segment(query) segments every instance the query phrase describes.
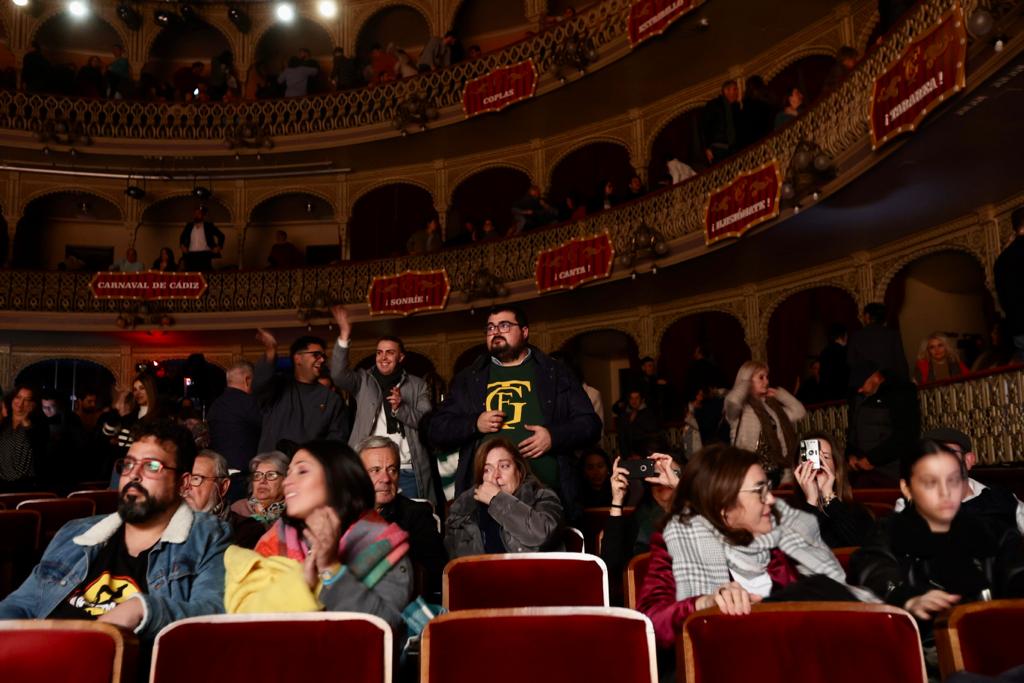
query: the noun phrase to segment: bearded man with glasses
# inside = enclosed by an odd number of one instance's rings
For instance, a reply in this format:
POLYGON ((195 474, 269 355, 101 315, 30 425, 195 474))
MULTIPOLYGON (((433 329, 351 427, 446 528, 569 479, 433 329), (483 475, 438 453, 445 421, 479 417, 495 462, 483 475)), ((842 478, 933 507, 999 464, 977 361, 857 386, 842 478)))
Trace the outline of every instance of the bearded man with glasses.
POLYGON ((231 539, 227 525, 213 516, 194 513, 182 499, 182 491, 187 487, 196 452, 190 431, 166 419, 140 423, 126 457, 114 463, 119 479, 120 502, 117 513, 71 521, 58 532, 28 579, 0 604, 0 619, 53 618, 99 620, 132 630, 143 642, 151 641, 164 626, 179 619, 223 612, 224 569, 223 554, 231 539))

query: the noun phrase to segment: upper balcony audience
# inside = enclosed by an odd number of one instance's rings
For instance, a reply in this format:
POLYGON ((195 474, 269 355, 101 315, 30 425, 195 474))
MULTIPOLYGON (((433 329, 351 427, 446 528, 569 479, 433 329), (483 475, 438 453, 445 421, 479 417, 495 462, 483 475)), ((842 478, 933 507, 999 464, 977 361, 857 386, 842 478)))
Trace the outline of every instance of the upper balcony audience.
POLYGON ((213 259, 220 257, 224 242, 224 235, 215 225, 212 221, 207 220, 207 208, 201 205, 196 210, 192 221, 186 224, 179 237, 179 245, 183 255, 182 260, 183 269, 187 271, 207 272, 213 270, 213 259))
POLYGON ((123 272, 140 272, 146 269, 144 264, 138 260, 138 255, 135 247, 128 247, 125 252, 125 258, 111 266, 111 270, 123 272))
POLYGON ((162 247, 158 256, 154 261, 151 269, 163 272, 173 272, 178 270, 178 265, 175 259, 172 248, 167 247, 162 247))
POLYGON ((723 83, 720 95, 706 104, 702 112, 700 129, 702 146, 706 160, 710 164, 720 162, 737 151, 741 145, 741 109, 739 88, 736 80, 729 80, 723 83))
POLYGON ((959 355, 947 336, 938 332, 934 332, 921 342, 914 374, 914 383, 919 384, 928 383, 967 375, 970 371, 959 355))
POLYGON ((289 242, 287 233, 283 230, 277 230, 275 233, 275 242, 271 249, 268 259, 268 263, 271 268, 299 268, 303 266, 305 261, 303 255, 293 243, 289 242))

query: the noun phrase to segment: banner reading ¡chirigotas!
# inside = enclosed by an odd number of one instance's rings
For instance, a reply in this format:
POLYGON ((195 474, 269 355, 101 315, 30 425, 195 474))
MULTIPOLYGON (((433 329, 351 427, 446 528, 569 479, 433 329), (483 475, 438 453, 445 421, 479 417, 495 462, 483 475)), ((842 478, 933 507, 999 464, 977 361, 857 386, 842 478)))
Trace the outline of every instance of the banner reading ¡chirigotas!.
POLYGON ((737 238, 753 227, 778 215, 782 183, 777 161, 773 160, 755 170, 739 175, 727 185, 711 193, 706 209, 705 232, 706 245, 727 238, 737 238))
POLYGON ((462 102, 466 118, 483 113, 499 111, 516 102, 533 97, 536 91, 537 79, 536 68, 531 58, 512 65, 495 69, 484 75, 469 81, 464 88, 462 102))
POLYGON ((673 23, 685 14, 702 4, 704 0, 635 0, 630 7, 628 19, 628 32, 631 48, 648 39, 661 34, 673 23))
POLYGON ((407 315, 417 312, 443 309, 446 305, 450 289, 448 276, 445 269, 427 271, 406 271, 400 274, 391 276, 378 276, 373 279, 367 295, 370 315, 394 314, 407 315))
POLYGON ((957 2, 953 8, 942 17, 937 25, 930 29, 903 50, 900 56, 875 79, 870 104, 869 116, 873 150, 901 133, 913 131, 922 119, 949 96, 965 86, 965 64, 967 49, 967 39, 962 10, 957 2))
POLYGON ((548 250, 538 252, 535 271, 535 279, 539 293, 559 289, 571 289, 588 281, 609 277, 614 257, 614 250, 608 233, 604 232, 594 236, 574 239, 548 250))
POLYGON ((99 272, 90 281, 90 288, 94 297, 98 299, 126 299, 149 300, 180 299, 199 299, 207 290, 207 283, 204 274, 197 272, 165 272, 156 270, 136 272, 99 272))

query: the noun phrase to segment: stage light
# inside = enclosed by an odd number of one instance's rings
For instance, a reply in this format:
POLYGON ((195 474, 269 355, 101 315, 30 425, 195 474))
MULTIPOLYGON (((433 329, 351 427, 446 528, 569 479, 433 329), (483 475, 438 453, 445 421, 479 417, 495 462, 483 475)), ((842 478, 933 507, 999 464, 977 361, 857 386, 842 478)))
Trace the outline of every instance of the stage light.
POLYGON ((130 185, 125 189, 125 194, 133 199, 140 200, 144 198, 147 192, 141 187, 137 185, 130 185))
POLYGON ((73 17, 81 19, 89 14, 89 7, 84 0, 71 0, 67 7, 69 12, 73 17))
POLYGON ((28 5, 29 4, 29 0, 13 0, 13 4, 16 6, 20 7, 24 7, 28 5))
POLYGON ((275 12, 277 18, 282 22, 289 23, 295 19, 295 10, 294 5, 287 3, 281 3, 277 5, 275 12))
POLYGON ((239 8, 231 6, 228 10, 227 14, 229 19, 241 33, 246 34, 251 30, 252 24, 249 15, 239 8))
POLYGON ((330 19, 336 17, 338 8, 335 0, 320 0, 317 5, 319 13, 322 17, 330 19))
POLYGON ((185 3, 180 6, 179 11, 182 17, 187 21, 196 21, 199 17, 195 9, 191 4, 185 3))
POLYGON ((157 25, 163 28, 169 27, 175 24, 181 20, 180 16, 176 13, 165 10, 154 10, 154 20, 157 25))
POLYGON ((192 196, 200 200, 206 200, 212 196, 212 191, 204 186, 195 186, 192 191, 192 196))
POLYGON ((116 13, 118 17, 127 28, 133 31, 138 31, 142 25, 142 17, 140 13, 125 2, 120 2, 116 8, 116 13))

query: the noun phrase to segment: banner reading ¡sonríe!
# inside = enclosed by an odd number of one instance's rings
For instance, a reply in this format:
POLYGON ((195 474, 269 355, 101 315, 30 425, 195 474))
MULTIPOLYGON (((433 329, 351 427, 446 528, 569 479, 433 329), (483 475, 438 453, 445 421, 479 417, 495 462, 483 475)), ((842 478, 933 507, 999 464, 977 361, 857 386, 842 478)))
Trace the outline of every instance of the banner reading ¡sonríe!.
POLYGON ((207 290, 207 283, 204 274, 197 272, 181 272, 141 271, 139 272, 99 272, 90 281, 90 288, 94 297, 98 299, 128 299, 151 300, 176 299, 199 299, 207 290))
POLYGON ((967 37, 961 8, 957 2, 953 8, 942 17, 938 24, 912 43, 875 79, 869 107, 869 117, 873 150, 901 133, 913 131, 922 119, 949 96, 965 86, 965 64, 967 49, 967 37))
POLYGON ((443 309, 446 305, 450 289, 448 276, 445 269, 427 271, 406 271, 400 274, 391 276, 378 276, 373 279, 368 294, 369 311, 371 315, 394 314, 407 315, 422 311, 437 310, 443 309))
POLYGON ((537 288, 540 293, 560 289, 571 289, 589 281, 609 277, 614 257, 614 250, 609 236, 606 232, 594 236, 574 239, 548 250, 538 252, 535 273, 537 288))
POLYGON ((740 175, 727 185, 711 193, 706 209, 705 232, 706 245, 727 238, 737 238, 755 226, 778 215, 782 183, 777 161, 774 160, 754 170, 740 175))
POLYGON ((650 38, 661 34, 673 23, 681 17, 699 5, 703 4, 703 0, 635 0, 630 8, 628 19, 628 34, 631 48, 650 38))
POLYGON ((499 111, 516 102, 533 97, 536 91, 537 79, 536 68, 531 58, 509 66, 499 68, 468 82, 464 88, 462 102, 466 118, 483 113, 499 111))

